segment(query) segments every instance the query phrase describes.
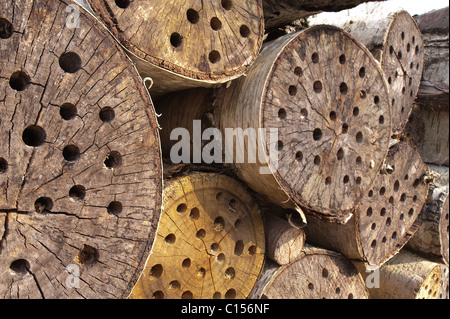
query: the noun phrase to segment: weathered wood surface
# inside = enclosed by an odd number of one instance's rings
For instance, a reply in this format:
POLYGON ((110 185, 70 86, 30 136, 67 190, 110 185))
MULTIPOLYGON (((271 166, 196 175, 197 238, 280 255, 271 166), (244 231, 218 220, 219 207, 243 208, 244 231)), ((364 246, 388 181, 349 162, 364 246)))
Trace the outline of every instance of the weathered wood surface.
POLYGON ((251 297, 253 299, 368 299, 368 292, 362 277, 357 270, 349 260, 340 254, 311 246, 306 245, 299 259, 291 264, 280 267, 278 264, 268 261, 251 297))
POLYGON ((147 0, 134 1, 96 0, 88 0, 93 11, 124 47, 128 50, 142 75, 153 79, 152 94, 156 95, 167 92, 188 88, 203 86, 209 87, 226 82, 242 75, 252 63, 260 50, 263 38, 264 26, 261 0, 186 1, 182 0, 161 1, 147 0))
POLYGON ((299 259, 302 253, 306 239, 305 232, 301 229, 294 227, 287 221, 267 212, 265 215, 266 243, 266 256, 280 265, 287 265, 299 259))
POLYGON ((131 295, 131 299, 154 298, 181 299, 248 298, 263 268, 265 249, 265 240, 263 220, 257 204, 241 183, 223 174, 196 172, 166 180, 162 216, 155 243, 145 269, 131 295))
POLYGON ((314 1, 302 0, 263 0, 263 5, 266 28, 269 29, 303 18, 325 11, 335 12, 351 8, 365 2, 376 1, 378 0, 318 0, 314 1))
MULTIPOLYGON (((267 44, 247 75, 218 90, 192 90, 166 96, 158 101, 157 110, 161 113, 162 137, 165 154, 170 154, 171 146, 179 141, 170 141, 170 134, 174 128, 186 128, 193 137, 193 120, 201 120, 202 130, 208 127, 219 128, 221 141, 219 151, 213 158, 237 168, 237 175, 255 191, 266 196, 274 204, 288 208, 297 206, 309 208, 314 213, 343 222, 347 221, 363 193, 370 187, 387 154, 391 132, 390 112, 391 108, 387 84, 376 61, 363 45, 341 30, 330 26, 320 26, 289 35, 267 44), (250 141, 242 135, 253 131, 257 136, 259 128, 266 129, 266 138, 256 138, 250 141), (241 139, 226 142, 226 130, 239 134, 241 130, 241 139), (277 140, 270 136, 271 131, 278 134, 277 140), (249 160, 249 154, 254 156, 254 161, 249 160), (263 174, 260 168, 267 169, 263 174)), ((199 142, 194 153, 201 153, 203 145, 199 142)))
POLYGON ((422 225, 417 232, 408 243, 407 247, 415 251, 426 255, 430 258, 441 260, 448 266, 449 260, 449 234, 448 230, 449 222, 449 205, 448 201, 449 187, 449 174, 448 167, 438 167, 431 166, 430 169, 436 173, 440 170, 442 175, 433 182, 430 186, 430 192, 428 198, 420 216, 422 225))
POLYGON ((323 18, 319 16, 311 21, 312 24, 324 23, 338 26, 348 32, 365 45, 379 62, 389 84, 392 106, 392 131, 394 135, 402 133, 405 127, 412 110, 413 103, 417 96, 421 82, 424 65, 424 45, 421 33, 415 21, 407 11, 391 12, 387 11, 381 13, 358 16, 351 16, 341 13, 323 18))
MULTIPOLYGON (((443 274, 441 264, 430 261, 407 251, 403 250, 383 266, 379 268, 376 278, 377 284, 373 287, 369 287, 369 294, 371 299, 439 299, 442 293, 443 279, 443 274)), ((361 264, 357 264, 358 270, 366 267, 361 264)), ((361 271, 361 273, 365 279, 368 273, 361 271)))
POLYGON ((144 267, 154 239, 159 218, 162 199, 162 179, 161 158, 156 118, 150 98, 132 64, 107 31, 92 18, 71 1, 41 0, 16 2, 7 0, 0 3, 0 279, 0 297, 5 298, 123 298, 129 294, 144 267))
POLYGON ((419 155, 414 149, 403 143, 399 143, 391 148, 385 163, 391 167, 392 171, 380 173, 371 187, 364 195, 359 206, 355 212, 355 216, 345 225, 341 225, 324 221, 317 218, 308 218, 308 224, 306 230, 308 242, 340 252, 349 258, 364 261, 373 266, 380 266, 394 256, 406 243, 417 230, 418 226, 416 222, 426 200, 428 192, 428 186, 424 180, 429 168, 424 164, 419 155))

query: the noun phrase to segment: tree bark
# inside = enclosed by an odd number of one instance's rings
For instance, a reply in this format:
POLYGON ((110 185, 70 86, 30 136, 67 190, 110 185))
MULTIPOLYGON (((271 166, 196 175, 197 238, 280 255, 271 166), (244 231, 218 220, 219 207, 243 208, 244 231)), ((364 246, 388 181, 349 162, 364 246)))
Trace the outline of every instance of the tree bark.
POLYGON ((413 103, 417 96, 421 82, 424 65, 424 45, 421 33, 414 19, 406 11, 388 12, 381 16, 377 14, 350 17, 341 13, 331 17, 312 19, 311 24, 317 24, 322 23, 334 25, 342 28, 364 44, 379 62, 387 80, 388 80, 392 102, 392 131, 394 135, 402 133, 405 127, 412 110, 413 103))
POLYGON ((391 148, 385 163, 394 169, 389 173, 380 173, 369 191, 364 194, 353 218, 345 225, 341 225, 324 221, 318 218, 308 218, 308 224, 306 228, 308 242, 337 251, 352 259, 366 261, 371 267, 378 267, 396 255, 418 229, 417 219, 427 198, 428 186, 423 179, 427 176, 428 167, 422 162, 419 154, 407 144, 399 143, 391 148))
POLYGON ((155 230, 159 220, 162 197, 162 173, 158 131, 155 113, 149 95, 130 61, 106 30, 93 18, 72 1, 36 0, 32 1, 2 1, 0 8, 0 110, 0 267, 1 271, 0 294, 3 298, 122 298, 129 294, 145 264, 155 237, 155 230))
POLYGON ((349 260, 340 254, 308 245, 306 245, 300 259, 288 265, 280 266, 272 262, 267 262, 260 280, 258 282, 251 298, 256 299, 368 299, 368 292, 364 282, 357 270, 349 260))
POLYGON ((420 216, 422 224, 418 231, 409 242, 407 246, 416 252, 424 254, 432 258, 440 260, 448 266, 449 260, 449 235, 448 231, 449 221, 448 216, 449 212, 448 193, 449 195, 448 174, 448 167, 443 167, 446 171, 441 177, 431 184, 429 196, 420 216))
POLYGON ((331 0, 320 0, 316 1, 298 0, 263 0, 263 5, 266 28, 269 29, 303 18, 325 11, 331 12, 335 12, 351 8, 365 2, 375 1, 373 0, 339 0, 335 1, 331 0))
POLYGON ((167 137, 174 128, 181 127, 190 128, 193 119, 209 119, 208 125, 218 128, 221 133, 221 144, 226 164, 233 164, 237 169, 237 175, 255 191, 266 196, 274 204, 287 208, 304 207, 325 217, 346 223, 362 194, 370 187, 387 153, 391 133, 390 108, 387 84, 377 63, 366 49, 349 35, 334 27, 320 26, 281 38, 266 45, 260 56, 246 75, 208 97, 187 97, 191 94, 204 94, 197 90, 166 97, 158 102, 158 109, 162 115, 161 122, 166 123, 162 134, 167 137), (266 129, 266 140, 250 141, 242 136, 245 132, 258 134, 258 128, 266 129), (241 130, 241 140, 227 143, 225 133, 231 131, 237 134, 241 130), (249 154, 256 157, 255 161, 248 160, 249 154), (269 135, 272 131, 278 134, 278 138, 269 135))
POLYGON ((88 0, 89 4, 96 15, 127 50, 143 77, 153 78, 152 95, 160 94, 193 87, 209 87, 216 86, 243 75, 259 53, 263 39, 264 25, 261 1, 238 0, 208 1, 194 1, 176 0, 166 1, 142 0, 138 1, 88 0))
POLYGON ((172 179, 166 179, 163 205, 164 209, 153 249, 146 266, 130 298, 135 299, 143 299, 160 298, 177 299, 248 298, 263 268, 265 249, 265 239, 263 221, 259 208, 253 198, 241 183, 223 174, 194 172, 180 175, 172 179))

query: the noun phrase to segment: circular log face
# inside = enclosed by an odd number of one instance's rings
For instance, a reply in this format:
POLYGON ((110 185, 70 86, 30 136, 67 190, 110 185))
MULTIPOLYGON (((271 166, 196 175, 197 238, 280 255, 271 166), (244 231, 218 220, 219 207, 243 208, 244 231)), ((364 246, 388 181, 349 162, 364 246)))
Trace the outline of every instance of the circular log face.
POLYGON ((429 273, 422 283, 418 292, 417 291, 416 299, 439 299, 442 290, 443 284, 442 280, 441 265, 436 265, 429 273))
POLYGON ((381 70, 372 56, 364 47, 344 32, 334 27, 321 26, 311 28, 301 33, 285 47, 275 63, 267 85, 265 97, 263 101, 263 127, 268 128, 278 128, 279 132, 277 148, 278 152, 278 163, 271 165, 280 184, 295 202, 308 208, 326 215, 338 216, 344 212, 350 212, 359 201, 360 197, 371 185, 387 153, 391 129, 391 108, 386 84, 381 70))
POLYGON ((139 57, 173 72, 195 79, 217 81, 242 74, 257 56, 261 46, 264 28, 263 15, 260 1, 238 0, 208 1, 197 1, 175 0, 165 1, 143 0, 136 1, 100 0, 89 0, 94 11, 105 23, 126 48, 139 57))
POLYGON ((265 244, 263 222, 257 205, 238 182, 223 175, 199 173, 170 181, 165 188, 164 210, 153 249, 142 276, 133 291, 131 298, 209 299, 216 298, 248 298, 261 272, 264 258, 265 244))
POLYGON ((449 204, 448 195, 444 202, 443 209, 443 213, 441 217, 440 226, 440 239, 443 258, 447 265, 448 267, 449 259, 449 204))
POLYGON ((424 65, 424 45, 421 33, 416 23, 409 13, 402 11, 396 15, 391 24, 387 35, 382 56, 381 65, 390 86, 392 101, 392 128, 394 135, 402 132, 407 122, 412 110, 413 103, 416 98, 421 82, 424 65))
POLYGON ((428 169, 417 152, 406 144, 401 143, 392 147, 385 162, 395 170, 390 174, 379 174, 372 187, 362 199, 358 219, 359 236, 363 253, 369 264, 380 265, 385 262, 399 251, 405 243, 405 236, 410 232, 426 201, 428 193, 428 185, 422 180, 428 169))
POLYGON ((0 39, 0 271, 0 295, 6 298, 120 298, 128 295, 143 268, 155 236, 155 227, 159 218, 162 196, 162 175, 157 126, 149 96, 138 79, 137 72, 106 30, 74 3, 54 0, 38 0, 21 2, 20 6, 10 0, 0 3, 0 17, 11 22, 13 31, 7 39, 0 39), (71 25, 76 20, 79 26, 71 25))
POLYGON ((307 255, 301 259, 287 266, 283 267, 281 271, 277 272, 264 292, 264 297, 271 299, 368 299, 368 294, 364 281, 350 261, 345 258, 334 253, 327 254, 319 253, 317 254, 307 255))

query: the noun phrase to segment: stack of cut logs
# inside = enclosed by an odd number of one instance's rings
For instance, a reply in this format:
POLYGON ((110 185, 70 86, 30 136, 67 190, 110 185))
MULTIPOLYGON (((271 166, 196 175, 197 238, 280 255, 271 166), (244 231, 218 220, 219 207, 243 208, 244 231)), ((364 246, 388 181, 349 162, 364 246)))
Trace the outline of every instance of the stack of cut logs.
POLYGON ((89 0, 82 5, 71 0, 5 0, 0 5, 0 293, 3 298, 150 298, 185 299, 252 298, 287 299, 448 298, 449 221, 448 186, 449 66, 448 7, 413 18, 407 11, 383 11, 383 15, 319 15, 324 11, 340 12, 368 1, 238 0, 191 1, 165 0, 89 0))

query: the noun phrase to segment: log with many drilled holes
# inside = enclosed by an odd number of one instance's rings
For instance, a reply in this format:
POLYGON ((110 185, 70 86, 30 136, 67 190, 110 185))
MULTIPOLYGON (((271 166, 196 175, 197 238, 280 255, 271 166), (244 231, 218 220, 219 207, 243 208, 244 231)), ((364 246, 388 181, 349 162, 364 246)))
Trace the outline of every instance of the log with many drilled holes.
POLYGON ((437 259, 443 261, 448 267, 449 259, 449 204, 448 196, 449 192, 448 175, 448 168, 445 168, 446 174, 435 180, 430 186, 430 190, 428 198, 420 216, 422 224, 417 232, 408 243, 407 247, 415 251, 426 255, 431 259, 437 259))
POLYGON ((268 261, 251 297, 254 299, 308 299, 368 299, 368 292, 362 277, 352 263, 346 258, 338 253, 307 245, 304 249, 297 260, 290 264, 281 267, 274 262, 268 261))
POLYGON ((401 252, 373 273, 364 271, 365 265, 362 263, 355 263, 355 265, 366 280, 370 281, 367 277, 370 273, 373 277, 372 281, 373 286, 369 287, 369 294, 371 299, 439 299, 441 295, 445 294, 442 289, 443 285, 443 269, 441 264, 423 258, 403 249, 401 252))
MULTIPOLYGON (((274 204, 289 208, 303 206, 327 218, 346 221, 362 195, 369 189, 387 154, 391 130, 391 108, 387 84, 377 63, 365 47, 346 33, 337 28, 329 26, 319 26, 294 34, 288 35, 266 45, 261 54, 244 77, 232 82, 229 88, 223 87, 218 91, 192 90, 165 97, 158 101, 157 110, 161 114, 162 138, 167 154, 174 142, 169 140, 172 129, 182 127, 193 133, 193 119, 202 120, 203 129, 210 126, 220 129, 222 141, 218 160, 222 161, 222 152, 225 152, 225 163, 237 166, 237 175, 258 193, 265 195, 274 204), (239 135, 239 131, 260 136, 250 140, 239 135), (238 137, 237 142, 227 138, 227 131, 233 131, 238 137), (267 137, 260 133, 259 128, 266 130, 267 137)), ((217 155, 218 148, 214 148, 213 160, 217 155)), ((206 153, 212 149, 205 148, 206 153)))
POLYGON ((380 172, 373 185, 364 195, 359 206, 355 211, 353 218, 345 225, 333 223, 316 218, 310 217, 306 229, 308 241, 317 245, 340 252, 351 259, 362 260, 373 266, 380 266, 395 255, 406 243, 417 229, 416 221, 426 200, 428 192, 428 186, 423 179, 427 173, 428 169, 421 159, 419 154, 407 144, 399 143, 391 148, 385 163, 394 171, 380 172))
POLYGON ((401 133, 405 127, 412 110, 413 103, 416 98, 421 82, 424 65, 424 47, 422 35, 414 19, 405 10, 382 15, 374 14, 358 17, 350 17, 341 13, 323 18, 319 15, 316 19, 311 19, 312 24, 322 23, 335 25, 342 28, 364 44, 379 62, 389 84, 392 101, 392 133, 396 135, 401 133))
POLYGON ((0 295, 4 298, 122 298, 130 293, 144 266, 154 240, 162 201, 162 169, 156 118, 150 98, 132 64, 105 28, 72 1, 46 0, 22 1, 19 5, 12 1, 2 1, 0 8, 0 116, 0 295))
POLYGON ((263 267, 265 249, 264 228, 261 213, 256 203, 240 182, 223 174, 196 172, 185 174, 166 181, 163 203, 164 209, 154 246, 143 273, 130 297, 134 299, 149 298, 189 299, 238 298, 247 298, 253 289, 263 267))
POLYGON ((181 0, 161 1, 147 0, 134 1, 126 0, 87 0, 93 11, 119 41, 128 50, 142 75, 153 79, 152 95, 192 87, 211 86, 226 82, 242 75, 258 55, 263 40, 264 26, 262 8, 260 0, 189 1, 181 0))
POLYGON ((314 1, 302 0, 263 0, 263 5, 266 29, 268 29, 282 25, 303 18, 325 11, 335 12, 351 8, 365 2, 376 1, 379 0, 318 0, 314 1))

